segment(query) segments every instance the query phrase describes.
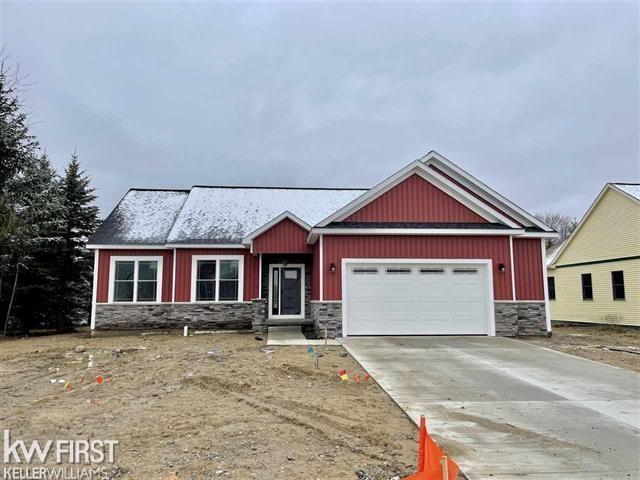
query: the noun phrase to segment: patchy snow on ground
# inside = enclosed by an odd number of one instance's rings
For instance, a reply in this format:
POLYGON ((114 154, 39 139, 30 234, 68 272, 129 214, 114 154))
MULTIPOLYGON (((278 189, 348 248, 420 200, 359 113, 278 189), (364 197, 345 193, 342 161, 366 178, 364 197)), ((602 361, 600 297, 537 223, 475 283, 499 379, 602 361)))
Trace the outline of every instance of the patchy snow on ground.
POLYGON ((167 239, 167 243, 240 243, 243 237, 262 226, 285 211, 289 211, 310 225, 315 225, 365 192, 367 190, 355 190, 260 188, 221 187, 193 187, 167 239))

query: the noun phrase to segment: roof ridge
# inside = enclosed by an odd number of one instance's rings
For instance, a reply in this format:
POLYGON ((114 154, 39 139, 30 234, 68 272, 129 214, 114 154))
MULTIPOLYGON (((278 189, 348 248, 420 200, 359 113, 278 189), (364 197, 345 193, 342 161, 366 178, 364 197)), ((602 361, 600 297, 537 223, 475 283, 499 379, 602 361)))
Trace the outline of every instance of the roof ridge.
POLYGON ((361 191, 365 191, 370 189, 368 188, 346 187, 307 187, 285 186, 257 186, 235 185, 193 185, 192 188, 217 188, 240 189, 275 189, 298 190, 330 190, 336 191, 345 190, 354 191, 356 190, 361 191))
POLYGON ((610 182, 611 184, 616 185, 627 185, 640 186, 640 183, 626 182, 610 182))
POLYGON ((127 191, 155 191, 174 192, 178 192, 189 193, 191 189, 183 189, 161 188, 154 188, 136 187, 132 187, 127 191))

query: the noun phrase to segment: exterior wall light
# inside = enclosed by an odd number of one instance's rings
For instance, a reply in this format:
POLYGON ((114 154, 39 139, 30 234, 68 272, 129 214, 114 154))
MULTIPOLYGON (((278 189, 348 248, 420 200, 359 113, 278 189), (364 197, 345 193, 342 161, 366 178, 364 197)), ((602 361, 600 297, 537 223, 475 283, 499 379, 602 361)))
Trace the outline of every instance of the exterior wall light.
POLYGON ((498 266, 498 270, 500 273, 504 273, 506 269, 505 265, 504 263, 500 263, 498 266))
POLYGON ((336 271, 336 265, 334 263, 330 263, 329 267, 329 271, 332 273, 335 273, 336 271))

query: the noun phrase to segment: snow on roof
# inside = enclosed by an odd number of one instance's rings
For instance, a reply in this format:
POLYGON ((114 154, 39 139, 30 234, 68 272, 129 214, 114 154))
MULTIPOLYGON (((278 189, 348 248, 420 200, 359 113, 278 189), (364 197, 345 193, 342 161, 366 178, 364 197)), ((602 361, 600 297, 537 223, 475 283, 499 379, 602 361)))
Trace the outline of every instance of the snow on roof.
POLYGON ((130 189, 120 202, 98 229, 88 242, 92 244, 108 244, 112 245, 127 244, 164 244, 169 233, 188 195, 188 191, 182 190, 144 190, 130 189))
POLYGON ((364 193, 367 189, 326 189, 290 188, 228 187, 206 187, 194 186, 191 191, 167 238, 167 243, 239 244, 245 236, 262 226, 285 211, 289 211, 309 225, 314 225, 364 193))
POLYGON ((640 184, 618 183, 614 183, 613 185, 615 186, 626 193, 640 200, 640 184))

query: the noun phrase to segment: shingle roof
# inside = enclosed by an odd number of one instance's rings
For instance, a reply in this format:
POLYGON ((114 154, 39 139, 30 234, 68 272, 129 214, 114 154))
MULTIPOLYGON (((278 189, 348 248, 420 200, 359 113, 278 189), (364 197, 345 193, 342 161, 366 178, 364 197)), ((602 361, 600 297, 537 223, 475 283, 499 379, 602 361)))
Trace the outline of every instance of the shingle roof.
POLYGON ((239 244, 244 237, 285 211, 289 211, 309 225, 314 225, 365 192, 365 189, 325 189, 291 188, 223 187, 198 187, 193 187, 167 238, 167 243, 230 244, 239 244))
POLYGON ((130 189, 120 202, 89 240, 90 245, 142 245, 179 244, 240 244, 245 236, 262 226, 285 211, 289 211, 310 225, 314 225, 365 192, 367 189, 343 189, 309 188, 196 186, 188 190, 130 189))
POLYGON ((640 184, 632 183, 613 183, 613 185, 628 194, 634 197, 640 201, 640 184))
POLYGON ((153 245, 164 244, 169 233, 188 195, 189 190, 166 190, 130 189, 89 240, 89 244, 126 245, 153 245))

